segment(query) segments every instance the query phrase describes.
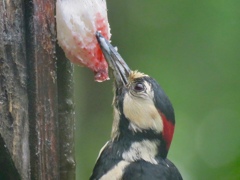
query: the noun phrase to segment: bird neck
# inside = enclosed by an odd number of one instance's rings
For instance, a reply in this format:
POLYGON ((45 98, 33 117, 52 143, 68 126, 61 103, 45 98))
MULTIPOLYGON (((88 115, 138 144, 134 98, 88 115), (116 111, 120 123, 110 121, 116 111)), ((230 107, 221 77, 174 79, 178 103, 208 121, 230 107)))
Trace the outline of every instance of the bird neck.
POLYGON ((129 121, 125 116, 121 114, 117 115, 115 115, 113 123, 112 134, 112 142, 118 146, 119 146, 117 149, 124 159, 131 161, 139 159, 144 159, 142 160, 148 161, 154 164, 157 162, 158 157, 162 158, 166 158, 168 152, 167 143, 164 141, 162 133, 157 133, 153 130, 135 130, 130 127, 130 125, 129 121))

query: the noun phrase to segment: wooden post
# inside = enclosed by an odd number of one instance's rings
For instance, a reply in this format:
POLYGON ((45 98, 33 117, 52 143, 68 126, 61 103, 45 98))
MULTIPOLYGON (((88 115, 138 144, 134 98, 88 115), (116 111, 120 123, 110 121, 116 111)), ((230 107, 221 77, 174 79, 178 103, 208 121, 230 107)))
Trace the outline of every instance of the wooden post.
POLYGON ((72 94, 73 87, 72 76, 73 67, 65 58, 64 54, 56 46, 56 34, 54 13, 55 9, 55 0, 35 0, 31 1, 7 0, 0 1, 0 143, 1 149, 5 150, 0 153, 0 178, 1 180, 1 171, 3 166, 7 168, 2 176, 7 179, 39 179, 43 180, 54 179, 75 179, 74 137, 74 126, 72 94), (4 163, 9 162, 9 167, 4 163), (1 157, 5 157, 2 161, 1 157), (58 53, 56 55, 56 48, 58 53))
MULTIPOLYGON (((28 96, 27 91, 27 68, 25 34, 24 5, 22 1, 12 1, 2 0, 0 3, 0 133, 2 140, 1 146, 5 145, 5 150, 1 156, 4 157, 11 157, 11 159, 6 159, 7 163, 13 161, 15 164, 5 171, 5 175, 6 179, 11 178, 11 173, 19 175, 18 179, 30 179, 30 174, 29 167, 30 169, 29 132, 28 96), (7 155, 9 151, 10 156, 7 155)), ((6 165, 4 164, 0 164, 0 169, 6 165)))

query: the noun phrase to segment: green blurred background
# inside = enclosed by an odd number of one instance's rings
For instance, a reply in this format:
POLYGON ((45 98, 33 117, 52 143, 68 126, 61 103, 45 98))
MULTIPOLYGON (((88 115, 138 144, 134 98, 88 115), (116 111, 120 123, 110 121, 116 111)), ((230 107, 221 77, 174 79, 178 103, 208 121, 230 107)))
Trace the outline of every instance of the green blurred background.
MULTIPOLYGON (((186 180, 205 180, 209 179, 228 180, 235 180, 240 179, 240 63, 240 0, 208 0, 196 1, 184 0, 180 1, 138 0, 123 1, 107 0, 108 14, 111 27, 112 43, 118 47, 120 53, 132 69, 137 69, 157 79, 171 100, 175 109, 176 119, 176 128, 174 137, 168 157, 175 163, 186 180)), ((112 118, 112 80, 102 83, 93 82, 93 74, 90 70, 75 66, 76 135, 77 180, 88 180, 100 149, 110 137, 112 118)))

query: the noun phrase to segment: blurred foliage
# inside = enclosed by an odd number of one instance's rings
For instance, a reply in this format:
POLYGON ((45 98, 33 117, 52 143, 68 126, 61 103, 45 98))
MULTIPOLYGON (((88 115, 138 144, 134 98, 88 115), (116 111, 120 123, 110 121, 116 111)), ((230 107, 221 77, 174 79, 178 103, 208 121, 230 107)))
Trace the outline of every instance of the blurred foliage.
MULTIPOLYGON (((186 0, 178 1, 140 0, 122 1, 108 0, 108 14, 111 27, 112 43, 118 47, 120 53, 132 69, 137 69, 157 79, 171 100, 175 109, 177 124, 173 142, 168 156, 177 166, 186 180, 216 179, 221 180, 235 180, 240 179, 240 133, 239 129, 240 125, 240 20, 240 1, 236 0, 227 1, 223 0, 212 0, 192 1, 186 0)), ((112 118, 112 80, 104 83, 97 83, 93 81, 93 74, 88 69, 75 67, 76 132, 77 179, 88 179, 90 175, 100 149, 110 137, 112 118)))

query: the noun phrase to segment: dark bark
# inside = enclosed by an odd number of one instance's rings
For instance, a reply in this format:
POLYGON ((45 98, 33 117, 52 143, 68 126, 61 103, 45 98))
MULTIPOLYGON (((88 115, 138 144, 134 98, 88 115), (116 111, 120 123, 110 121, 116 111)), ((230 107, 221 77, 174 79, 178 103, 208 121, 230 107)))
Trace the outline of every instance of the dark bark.
POLYGON ((75 127, 74 114, 73 91, 73 66, 71 62, 66 59, 64 53, 58 46, 57 51, 58 62, 57 64, 58 70, 57 68, 58 75, 57 73, 58 79, 58 111, 59 129, 59 133, 60 131, 59 137, 61 141, 59 141, 60 151, 60 179, 65 180, 70 180, 75 179, 75 167, 74 144, 74 135, 75 127))
POLYGON ((23 179, 65 179, 70 180, 75 178, 74 139, 74 117, 72 96, 73 86, 72 78, 73 66, 66 60, 62 51, 58 50, 59 54, 56 54, 56 34, 54 12, 55 14, 55 1, 51 0, 17 1, 19 0, 4 0, 0 2, 0 138, 2 137, 0 145, 0 170, 3 165, 8 169, 12 169, 11 175, 19 176, 23 179), (7 162, 9 165, 2 164, 7 162), (59 59, 57 63, 57 56, 59 59))
POLYGON ((29 179, 30 174, 29 170, 30 166, 29 159, 29 146, 28 133, 29 129, 28 108, 27 81, 27 77, 25 39, 24 5, 22 1, 14 0, 11 1, 3 0, 0 3, 0 132, 4 142, 10 154, 16 168, 23 179, 29 179))
POLYGON ((32 2, 27 2, 26 15, 28 24, 26 33, 28 34, 27 41, 27 55, 28 63, 29 87, 28 91, 29 97, 29 107, 30 137, 31 175, 32 179, 60 179, 59 172, 59 161, 58 138, 58 129, 57 82, 55 47, 55 27, 54 10, 55 2, 51 0, 42 1, 40 0, 35 0, 32 2))
POLYGON ((12 160, 11 154, 10 154, 6 145, 3 139, 0 134, 0 166, 1 164, 0 171, 0 179, 3 180, 20 180, 20 176, 17 169, 16 168, 13 161, 12 160))

